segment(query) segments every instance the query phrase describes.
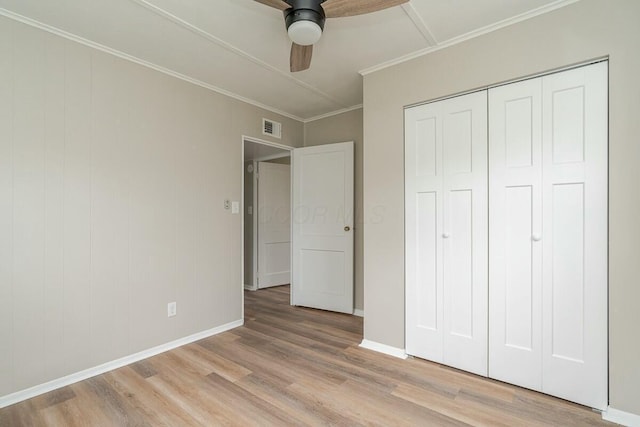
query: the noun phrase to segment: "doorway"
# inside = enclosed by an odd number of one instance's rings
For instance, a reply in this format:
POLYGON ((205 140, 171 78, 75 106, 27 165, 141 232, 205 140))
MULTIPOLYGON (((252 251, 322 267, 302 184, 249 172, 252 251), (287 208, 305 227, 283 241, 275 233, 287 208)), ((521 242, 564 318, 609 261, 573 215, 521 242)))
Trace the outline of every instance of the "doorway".
POLYGON ((291 228, 290 224, 291 176, 291 152, 292 148, 285 146, 256 139, 243 137, 243 252, 244 256, 243 275, 244 289, 252 291, 268 287, 289 284, 291 275, 291 228))
POLYGON ((243 208, 242 223, 242 285, 244 302, 244 291, 256 291, 264 287, 290 285, 290 304, 294 305, 353 314, 353 165, 353 141, 308 147, 294 148, 243 136, 242 149, 243 162, 242 189, 243 208), (266 187, 264 183, 265 172, 271 176, 270 186, 279 187, 269 203, 260 203, 266 187), (280 206, 273 205, 275 199, 280 200, 280 206))

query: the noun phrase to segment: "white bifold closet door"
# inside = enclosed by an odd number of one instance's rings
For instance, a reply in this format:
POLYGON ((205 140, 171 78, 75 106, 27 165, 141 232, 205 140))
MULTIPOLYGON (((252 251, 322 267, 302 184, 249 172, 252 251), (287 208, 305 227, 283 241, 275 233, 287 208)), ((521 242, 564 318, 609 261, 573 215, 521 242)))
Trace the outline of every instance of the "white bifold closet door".
POLYGON ((607 63, 599 63, 568 71, 491 89, 489 95, 490 266, 489 375, 494 378, 537 390, 596 408, 605 409, 607 402, 607 63))
POLYGON ((410 354, 482 375, 487 375, 487 267, 487 226, 487 92, 483 91, 407 109, 405 113, 405 186, 406 220, 406 351, 410 354))

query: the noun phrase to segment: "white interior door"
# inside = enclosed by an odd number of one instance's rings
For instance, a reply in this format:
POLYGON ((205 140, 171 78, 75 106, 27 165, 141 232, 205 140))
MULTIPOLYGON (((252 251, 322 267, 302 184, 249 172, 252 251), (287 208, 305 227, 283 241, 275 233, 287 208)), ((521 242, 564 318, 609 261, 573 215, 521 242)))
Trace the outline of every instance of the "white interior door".
POLYGON ((257 279, 258 289, 291 283, 290 267, 291 259, 291 170, 290 165, 265 162, 258 162, 257 179, 257 190, 258 194, 257 217, 258 264, 257 279))
POLYGON ((543 248, 543 392, 604 410, 607 405, 607 235, 608 91, 607 62, 597 64, 543 77, 543 191, 542 215, 543 227, 541 241, 543 248))
POLYGON ((487 91, 482 91, 444 101, 443 112, 443 194, 444 198, 443 233, 443 245, 444 275, 443 279, 444 317, 444 363, 465 370, 481 375, 487 375, 488 333, 488 257, 487 250, 488 240, 487 147, 487 91))
POLYGON ((489 90, 489 210, 490 214, 489 265, 490 300, 489 305, 489 375, 493 378, 536 390, 542 390, 542 245, 540 241, 542 230, 541 206, 542 202, 542 120, 541 116, 542 96, 542 78, 537 78, 499 87, 489 90))
POLYGON ((490 372, 491 377, 537 390, 599 409, 607 407, 607 64, 600 63, 490 90, 490 372))
POLYGON ((405 114, 406 291, 406 348, 408 353, 482 375, 487 375, 487 161, 487 126, 486 91, 475 93, 408 109, 405 114))
POLYGON ((442 131, 443 104, 439 103, 431 103, 405 110, 405 223, 406 229, 405 244, 406 270, 405 274, 406 290, 406 353, 441 363, 443 362, 443 270, 442 266, 443 202, 442 131))
POLYGON ((292 279, 291 293, 292 304, 347 313, 353 313, 353 240, 354 164, 353 142, 302 148, 293 150, 292 220, 293 244, 292 279))

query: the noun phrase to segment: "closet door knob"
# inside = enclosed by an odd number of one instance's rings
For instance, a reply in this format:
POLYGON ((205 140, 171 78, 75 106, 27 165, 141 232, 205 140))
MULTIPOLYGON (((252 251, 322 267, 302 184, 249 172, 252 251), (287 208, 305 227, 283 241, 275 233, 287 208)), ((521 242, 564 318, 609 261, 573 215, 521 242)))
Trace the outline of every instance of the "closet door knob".
POLYGON ((450 233, 446 233, 446 232, 442 234, 442 237, 446 239, 450 237, 450 233))
POLYGON ((537 242, 541 240, 541 236, 538 234, 533 234, 531 238, 534 242, 537 242))

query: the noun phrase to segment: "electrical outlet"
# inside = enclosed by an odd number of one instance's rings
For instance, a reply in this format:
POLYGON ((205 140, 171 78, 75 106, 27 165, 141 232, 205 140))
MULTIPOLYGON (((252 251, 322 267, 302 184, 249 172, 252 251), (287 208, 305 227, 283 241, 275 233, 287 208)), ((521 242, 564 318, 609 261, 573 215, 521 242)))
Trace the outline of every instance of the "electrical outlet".
POLYGON ((177 306, 176 302, 169 302, 167 308, 168 317, 172 317, 176 315, 177 313, 177 306))

